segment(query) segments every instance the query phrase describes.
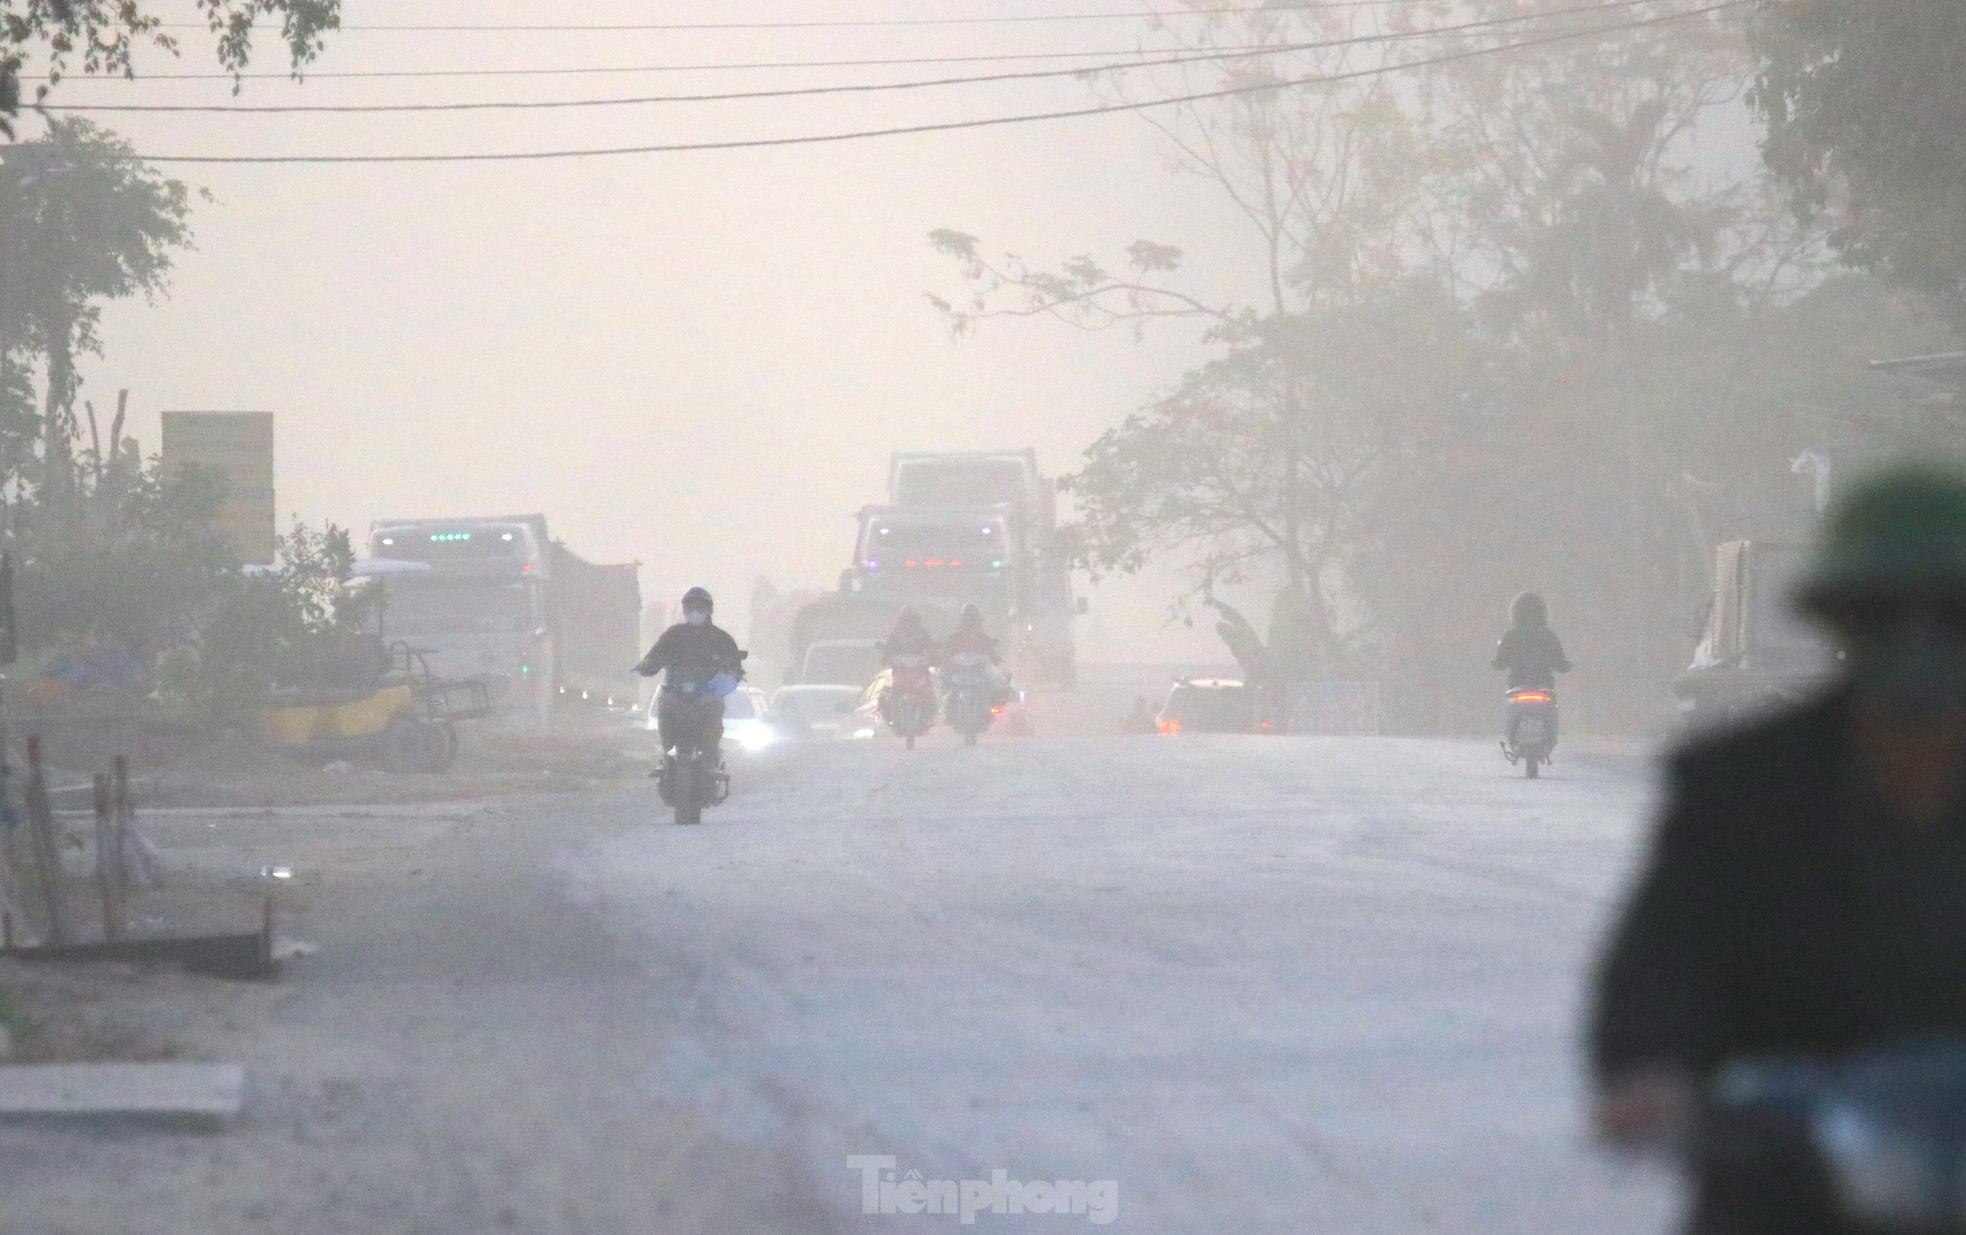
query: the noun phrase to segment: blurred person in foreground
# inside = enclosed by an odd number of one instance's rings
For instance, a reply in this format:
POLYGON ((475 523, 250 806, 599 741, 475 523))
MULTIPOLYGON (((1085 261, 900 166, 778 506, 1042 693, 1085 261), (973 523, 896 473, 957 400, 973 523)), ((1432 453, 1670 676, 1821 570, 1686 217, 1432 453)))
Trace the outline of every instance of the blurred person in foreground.
MULTIPOLYGON (((1787 712, 1683 748, 1670 762, 1669 798, 1644 868, 1601 962, 1588 1042, 1596 1083, 1595 1132, 1615 1148, 1692 1147, 1714 1070, 1733 1061, 1778 1057, 1836 1063, 1899 1043, 1966 1038, 1966 605, 1966 475, 1931 467, 1899 467, 1860 481, 1832 511, 1797 603, 1830 631, 1842 655, 1838 676, 1818 697, 1787 712)), ((1697 1173, 1689 1231, 1714 1235, 1760 1230, 1707 1175, 1697 1173)), ((1790 1232, 1848 1230, 1828 1217, 1790 1232)))

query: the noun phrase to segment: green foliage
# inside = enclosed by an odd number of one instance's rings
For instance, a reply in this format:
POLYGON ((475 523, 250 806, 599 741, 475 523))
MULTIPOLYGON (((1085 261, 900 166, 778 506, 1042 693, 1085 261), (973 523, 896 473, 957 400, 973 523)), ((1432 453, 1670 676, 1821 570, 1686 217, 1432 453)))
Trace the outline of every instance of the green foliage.
POLYGON ((346 586, 355 557, 348 531, 329 524, 317 532, 296 520, 288 534, 278 539, 278 562, 273 570, 230 574, 209 597, 193 643, 181 648, 165 673, 167 687, 186 696, 200 713, 222 721, 237 720, 266 702, 278 686, 316 686, 333 651, 332 635, 358 630, 366 614, 367 598, 351 594, 346 586))
POLYGON ((167 472, 156 459, 140 464, 131 445, 118 451, 116 459, 97 476, 93 468, 76 464, 59 497, 23 501, 14 508, 14 551, 18 568, 16 602, 24 650, 43 650, 84 634, 115 640, 145 660, 192 639, 216 596, 228 590, 239 566, 235 554, 212 525, 224 498, 224 482, 215 476, 185 471, 167 472))
MULTIPOLYGON (((1736 25, 1706 17, 1551 44, 1521 55, 1470 58, 1403 77, 1405 89, 1355 83, 1249 96, 1152 113, 1177 170, 1212 183, 1249 245, 1244 302, 1200 287, 1171 247, 1136 243, 1121 260, 1032 263, 946 229, 930 237, 968 283, 968 298, 935 301, 959 332, 990 318, 1048 315, 1086 329, 1178 318, 1196 322, 1213 357, 1092 444, 1075 481, 1077 559, 1096 573, 1162 562, 1184 569, 1201 598, 1235 582, 1290 599, 1292 636, 1318 671, 1379 677, 1394 723, 1419 729, 1492 723, 1486 661, 1508 596, 1527 587, 1549 592, 1593 686, 1579 702, 1586 722, 1653 724, 1689 651, 1683 623, 1703 590, 1715 540, 1806 527, 1811 486, 1788 462, 1807 448, 1849 456, 1966 432, 1960 414, 1893 400, 1863 361, 1939 348, 1944 329, 1927 304, 1864 278, 1829 278, 1821 231, 1797 218, 1747 140, 1729 161, 1732 110, 1756 65, 1736 25)), ((1293 43, 1399 26, 1412 13, 1336 9, 1232 14, 1162 32, 1193 50, 1229 43, 1293 43)), ((1262 62, 1288 78, 1335 67, 1315 48, 1262 62)), ((1482 16, 1549 16, 1561 0, 1493 0, 1482 16)), ((1186 80, 1135 86, 1126 98, 1185 92, 1186 80)), ((1933 98, 1966 97, 1960 71, 1933 98)), ((1826 13, 1887 6, 1782 6, 1826 13)))
POLYGON ((1829 215, 1834 245, 1851 262, 1947 299, 1957 319, 1966 322, 1966 7, 1953 0, 1876 0, 1855 4, 1797 3, 1766 6, 1755 34, 1763 60, 1751 99, 1769 124, 1764 151, 1805 212, 1829 215))
MULTIPOLYGON (((20 371, 41 362, 48 373, 40 432, 44 445, 53 446, 46 475, 28 478, 40 484, 63 483, 66 446, 77 426, 72 411, 79 386, 74 357, 101 351, 96 331, 102 300, 161 294, 166 287, 173 252, 189 244, 190 189, 134 159, 132 148, 117 135, 80 119, 52 120, 45 138, 10 147, 0 159, 0 467, 23 467, 20 371)), ((19 470, 0 471, 0 482, 21 478, 19 470)))
MULTIPOLYGON (((20 105, 19 70, 31 53, 42 56, 51 84, 75 69, 87 75, 134 75, 136 51, 144 45, 174 56, 181 51, 180 41, 165 30, 161 18, 137 0, 0 0, 0 135, 12 137, 11 120, 20 105)), ((256 24, 260 19, 278 17, 281 37, 296 73, 322 51, 325 34, 339 26, 340 0, 197 0, 197 10, 213 34, 218 63, 236 75, 250 62, 256 24)))

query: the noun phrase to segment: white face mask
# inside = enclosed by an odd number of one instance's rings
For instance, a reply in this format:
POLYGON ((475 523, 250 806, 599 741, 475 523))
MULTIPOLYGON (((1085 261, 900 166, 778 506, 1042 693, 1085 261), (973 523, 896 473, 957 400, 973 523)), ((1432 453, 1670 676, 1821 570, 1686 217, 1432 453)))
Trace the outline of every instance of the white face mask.
POLYGON ((700 626, 708 623, 711 615, 709 611, 696 608, 691 608, 684 611, 685 622, 693 626, 700 626))

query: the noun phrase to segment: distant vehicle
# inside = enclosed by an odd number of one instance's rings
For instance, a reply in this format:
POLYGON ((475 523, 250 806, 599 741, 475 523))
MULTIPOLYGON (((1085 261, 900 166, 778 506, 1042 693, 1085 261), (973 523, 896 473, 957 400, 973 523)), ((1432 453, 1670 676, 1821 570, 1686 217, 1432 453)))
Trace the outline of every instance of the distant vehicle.
MULTIPOLYGON (((753 687, 741 686, 725 699, 725 739, 747 752, 755 752, 777 741, 778 734, 767 721, 768 703, 764 692, 753 687)), ((657 716, 659 696, 652 696, 642 713, 641 727, 653 734, 659 731, 657 716)))
POLYGON ((1521 687, 1510 690, 1507 695, 1502 751, 1511 764, 1521 763, 1529 780, 1539 778, 1541 766, 1550 762, 1558 735, 1558 707, 1553 691, 1541 688, 1521 687))
POLYGON ((903 604, 917 608, 932 629, 944 635, 963 604, 974 603, 984 612, 987 626, 1003 641, 1008 665, 1026 684, 1071 688, 1076 672, 1072 625, 1079 607, 1072 594, 1069 559, 1057 534, 1056 482, 1039 474, 1034 449, 1008 451, 899 453, 891 458, 887 503, 862 509, 852 563, 842 576, 839 596, 812 602, 795 623, 792 652, 795 664, 811 639, 885 632, 903 604))
POLYGON ((937 683, 927 652, 908 652, 894 656, 892 667, 884 670, 870 686, 875 712, 904 743, 907 749, 913 750, 918 739, 928 733, 936 721, 938 708, 937 683))
POLYGON ((876 730, 861 708, 867 687, 797 684, 780 688, 772 698, 768 720, 779 735, 791 738, 844 739, 873 737, 876 730))
POLYGON ((384 589, 371 626, 388 644, 402 642, 419 654, 437 676, 485 683, 497 713, 544 722, 558 702, 631 703, 635 697, 633 682, 621 669, 639 656, 640 597, 637 566, 591 564, 549 538, 545 517, 537 514, 475 518, 382 520, 372 526, 368 560, 358 565, 358 573, 379 576, 384 589), (403 571, 388 564, 408 562, 428 566, 427 571, 403 571))
POLYGON ((1825 638, 1791 607, 1791 594, 1808 563, 1808 550, 1801 544, 1742 540, 1721 544, 1716 548, 1713 586, 1703 615, 1701 636, 1690 665, 1673 683, 1683 717, 1697 724, 1723 723, 1745 718, 1796 702, 1822 686, 1833 668, 1833 652, 1825 638))
POLYGON ((865 689, 882 670, 883 650, 879 639, 832 639, 817 641, 808 646, 796 680, 798 684, 846 686, 865 689))
POLYGON ((1156 718, 1156 729, 1162 735, 1205 733, 1247 733, 1257 729, 1254 693, 1239 679, 1181 679, 1175 682, 1156 718))
POLYGON ((979 652, 960 652, 950 657, 943 673, 945 684, 943 711, 949 724, 962 738, 966 745, 974 746, 1000 711, 989 659, 979 652))

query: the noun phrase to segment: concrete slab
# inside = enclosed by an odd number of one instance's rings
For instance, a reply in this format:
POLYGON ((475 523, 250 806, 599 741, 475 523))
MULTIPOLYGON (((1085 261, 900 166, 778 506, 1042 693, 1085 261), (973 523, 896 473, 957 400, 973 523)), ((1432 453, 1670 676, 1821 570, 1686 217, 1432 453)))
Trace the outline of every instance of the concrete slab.
POLYGON ((172 1062, 0 1065, 0 1119, 47 1118, 138 1118, 216 1127, 233 1122, 242 1108, 245 1076, 243 1068, 234 1064, 172 1062))

